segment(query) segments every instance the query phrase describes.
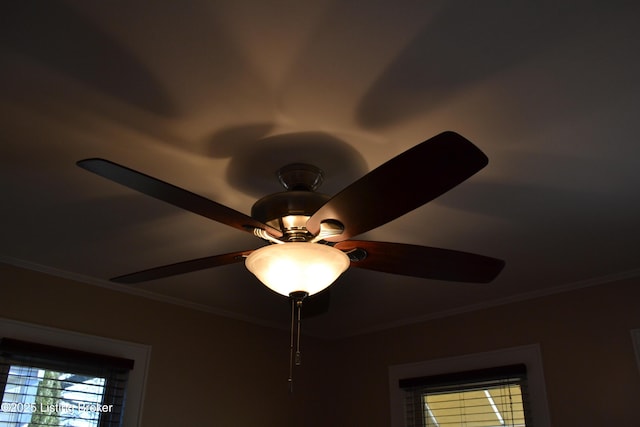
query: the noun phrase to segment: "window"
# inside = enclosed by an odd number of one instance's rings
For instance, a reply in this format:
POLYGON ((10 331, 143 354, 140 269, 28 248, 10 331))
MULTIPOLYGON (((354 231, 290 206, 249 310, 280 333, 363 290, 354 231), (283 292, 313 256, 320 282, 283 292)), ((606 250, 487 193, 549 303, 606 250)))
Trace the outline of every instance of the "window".
POLYGON ((43 426, 103 427, 121 426, 125 393, 128 375, 134 364, 132 360, 38 344, 3 337, 0 341, 0 392, 2 396, 2 409, 0 413, 0 423, 4 426, 28 427, 43 426))
MULTIPOLYGON (((140 426, 142 422, 146 381, 151 354, 151 346, 147 345, 55 328, 8 319, 0 318, 0 336, 24 341, 33 342, 59 347, 120 357, 134 361, 134 367, 128 374, 123 427, 133 427, 140 426)), ((6 424, 0 423, 4 427, 6 424)))
POLYGON ((526 373, 526 365, 521 364, 501 367, 399 380, 399 387, 405 391, 406 413, 406 425, 410 427, 424 426, 433 427, 461 426, 474 427, 522 427, 533 424, 526 418, 529 412, 526 373))
POLYGON ((487 420, 474 420, 466 419, 467 425, 456 420, 453 425, 479 427, 489 425, 506 427, 519 422, 524 417, 527 426, 550 427, 541 355, 539 345, 528 345, 485 352, 390 366, 389 377, 391 427, 411 427, 411 423, 428 426, 446 426, 444 415, 458 416, 462 411, 468 416, 474 409, 470 409, 471 399, 477 399, 478 409, 487 415, 487 420), (406 399, 407 389, 413 386, 424 387, 421 392, 414 394, 413 407, 409 416, 406 399), (517 394, 518 390, 524 399, 521 410, 517 394), (424 379, 429 381, 431 388, 424 384, 424 379), (494 421, 498 421, 494 424, 483 424, 494 421), (460 405, 460 400, 466 403, 460 405), (444 402, 450 400, 456 402, 444 402))

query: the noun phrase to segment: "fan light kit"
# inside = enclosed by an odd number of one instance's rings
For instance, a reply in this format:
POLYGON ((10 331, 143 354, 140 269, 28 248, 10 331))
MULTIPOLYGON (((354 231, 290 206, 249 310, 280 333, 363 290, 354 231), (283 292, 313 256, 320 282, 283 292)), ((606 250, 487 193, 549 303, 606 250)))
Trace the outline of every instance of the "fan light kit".
POLYGON ((287 244, 276 244, 263 247, 252 252, 245 260, 246 267, 265 285, 274 291, 287 297, 296 292, 305 292, 307 296, 311 296, 327 288, 349 267, 350 261, 345 253, 331 246, 305 242, 292 242, 287 244))
POLYGON ((285 191, 266 196, 255 203, 250 216, 163 181, 105 159, 94 158, 77 161, 78 166, 137 191, 245 232, 250 232, 268 244, 260 248, 185 261, 115 277, 112 281, 120 283, 138 283, 244 261, 247 269, 268 287, 279 294, 290 297, 292 302, 291 341, 291 368, 293 364, 294 328, 297 319, 298 347, 295 354, 295 363, 299 364, 300 309, 307 296, 311 302, 316 294, 330 286, 349 266, 389 273, 431 279, 459 282, 484 283, 492 281, 504 267, 503 260, 460 251, 407 244, 358 240, 353 237, 383 225, 438 197, 464 181, 486 166, 488 159, 475 145, 457 133, 443 132, 402 153, 368 173, 332 197, 315 191, 323 181, 322 171, 311 164, 292 164, 279 169, 277 175, 285 191))

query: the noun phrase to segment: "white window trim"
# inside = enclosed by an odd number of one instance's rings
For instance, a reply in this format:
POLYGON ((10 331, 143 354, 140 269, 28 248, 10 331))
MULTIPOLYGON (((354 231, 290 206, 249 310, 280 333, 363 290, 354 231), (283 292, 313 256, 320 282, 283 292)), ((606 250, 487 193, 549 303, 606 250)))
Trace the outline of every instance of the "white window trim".
POLYGON ((141 425, 142 415, 142 407, 144 399, 146 380, 151 350, 151 346, 106 338, 12 320, 0 318, 0 337, 12 338, 54 346, 124 358, 134 360, 134 367, 130 372, 128 381, 123 422, 123 427, 136 427, 141 425))
POLYGON ((527 368, 527 377, 532 417, 537 427, 550 427, 550 422, 540 349, 538 344, 534 344, 493 351, 425 361, 410 364, 394 365, 389 367, 390 406, 391 414, 391 427, 406 427, 405 418, 404 394, 398 384, 400 379, 411 378, 457 372, 523 363, 527 368))

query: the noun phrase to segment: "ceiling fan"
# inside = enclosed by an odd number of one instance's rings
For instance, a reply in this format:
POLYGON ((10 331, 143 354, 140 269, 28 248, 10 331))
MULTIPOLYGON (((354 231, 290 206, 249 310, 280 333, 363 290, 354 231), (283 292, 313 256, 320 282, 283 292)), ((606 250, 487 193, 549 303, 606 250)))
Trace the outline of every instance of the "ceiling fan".
POLYGON ((464 181, 486 166, 488 159, 475 145, 457 133, 448 131, 431 138, 404 152, 365 175, 332 197, 315 191, 322 181, 322 170, 307 164, 289 164, 277 172, 285 191, 263 197, 254 204, 250 216, 168 183, 104 159, 94 158, 77 161, 78 166, 137 191, 256 236, 270 244, 263 247, 175 263, 116 277, 110 280, 120 283, 137 283, 244 261, 247 267, 265 284, 283 295, 303 297, 319 292, 328 286, 349 266, 383 272, 437 280, 484 283, 492 281, 504 267, 504 261, 490 257, 459 251, 398 243, 358 240, 352 238, 395 219, 443 194, 464 181), (326 273, 318 263, 335 266, 335 271, 326 273), (305 271, 296 270, 294 263, 308 262, 305 271), (276 263, 282 269, 274 273, 268 269, 276 263), (286 257, 295 253, 298 261, 287 261, 286 257), (323 282, 305 284, 305 280, 323 282))

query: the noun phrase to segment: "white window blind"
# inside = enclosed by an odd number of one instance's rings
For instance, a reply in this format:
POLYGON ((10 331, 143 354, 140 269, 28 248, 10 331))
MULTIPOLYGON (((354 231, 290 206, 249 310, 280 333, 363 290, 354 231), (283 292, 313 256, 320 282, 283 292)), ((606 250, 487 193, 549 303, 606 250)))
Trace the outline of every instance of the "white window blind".
POLYGON ((64 426, 85 427, 115 427, 121 425, 128 374, 133 367, 133 361, 114 357, 49 346, 6 338, 1 338, 0 343, 0 387, 2 406, 0 413, 0 425, 10 427, 64 426))
POLYGON ((451 427, 455 426, 474 427, 508 427, 533 426, 528 408, 528 395, 525 365, 510 365, 507 366, 400 380, 398 385, 405 391, 405 418, 407 427, 451 427))

